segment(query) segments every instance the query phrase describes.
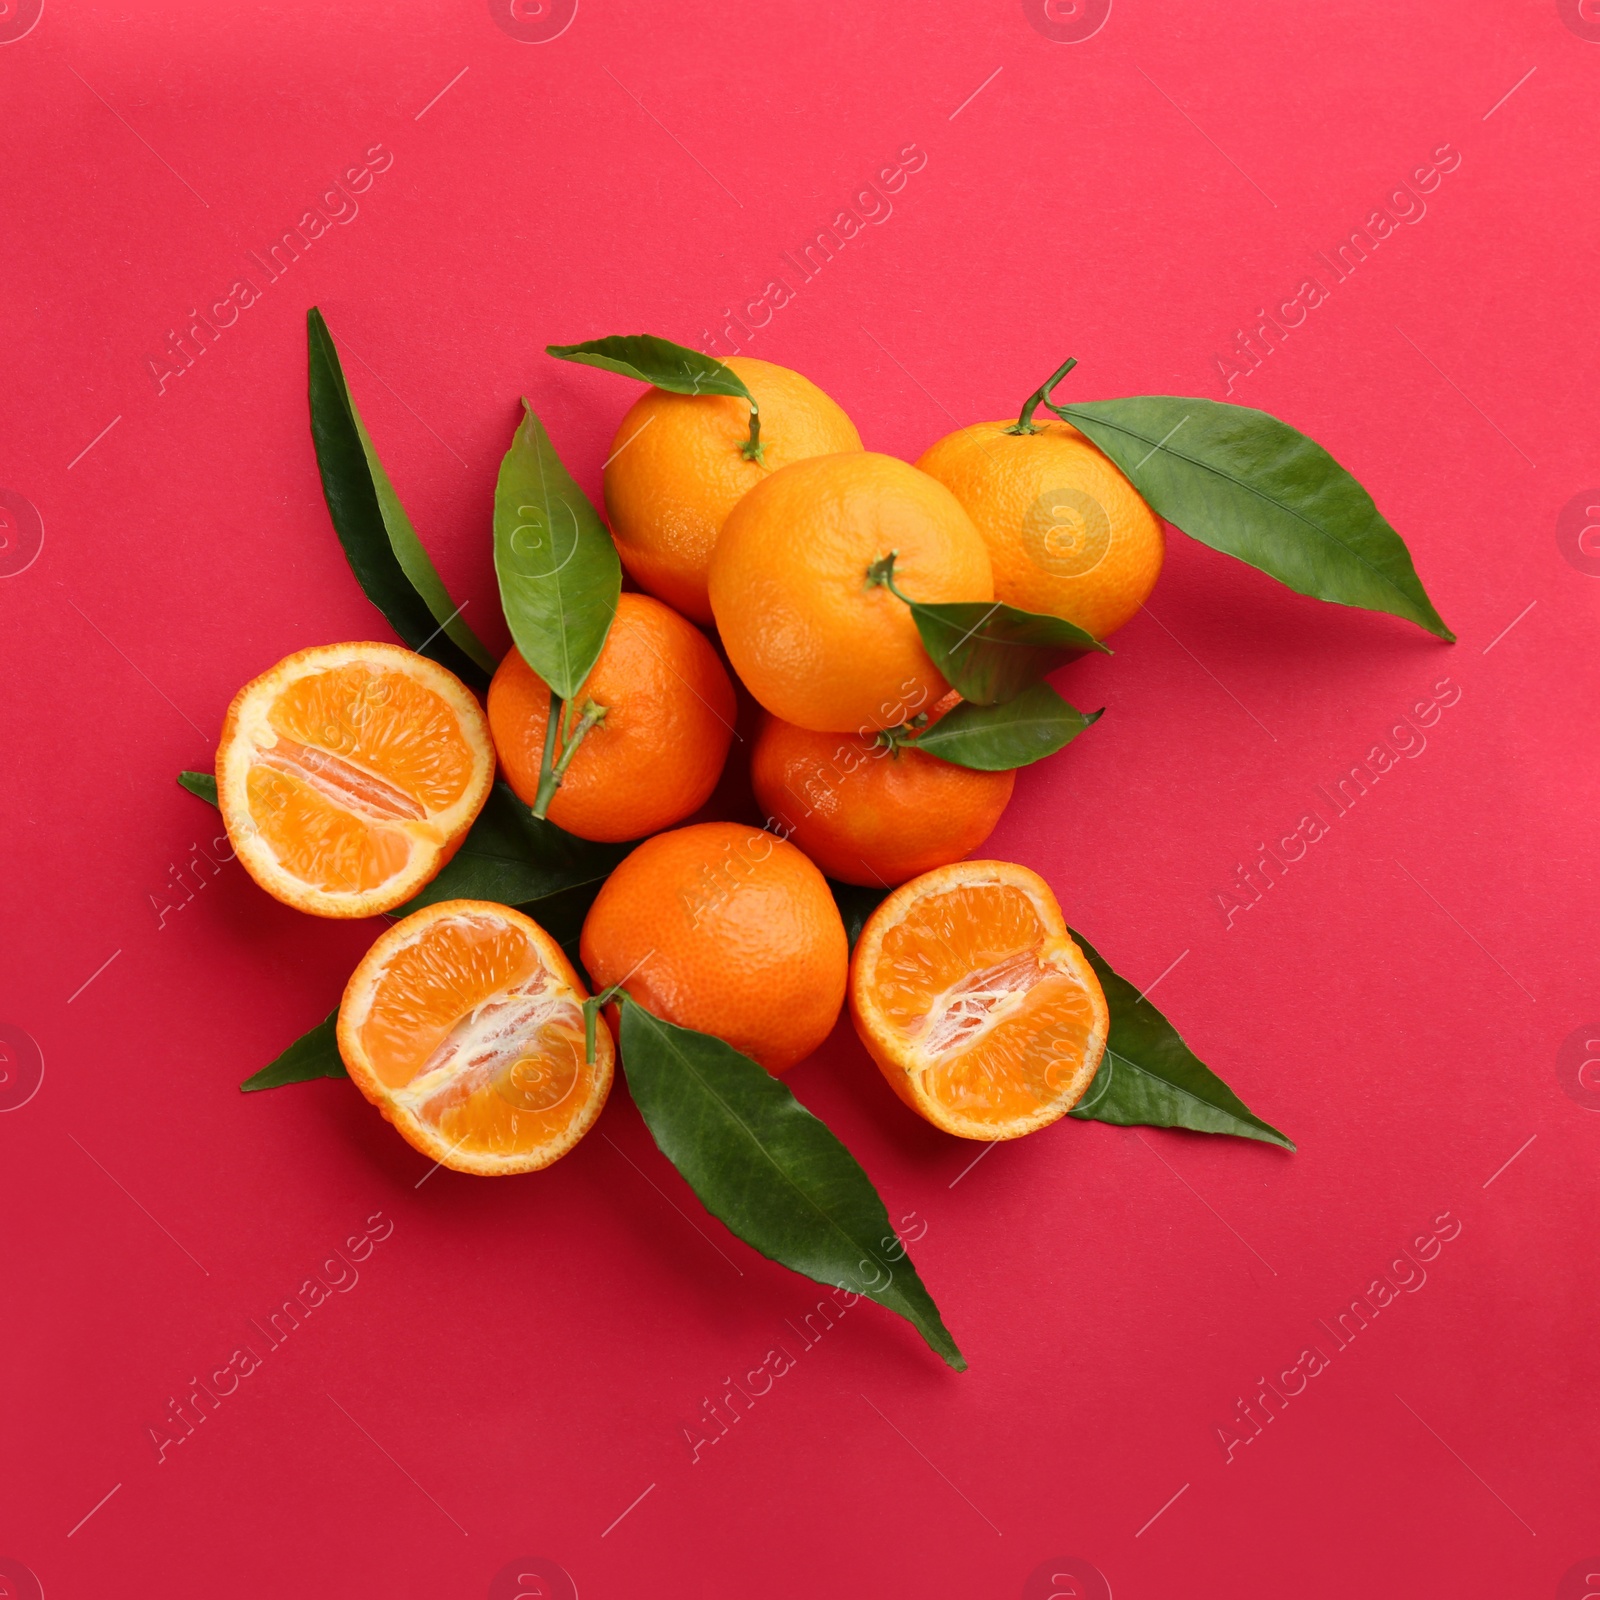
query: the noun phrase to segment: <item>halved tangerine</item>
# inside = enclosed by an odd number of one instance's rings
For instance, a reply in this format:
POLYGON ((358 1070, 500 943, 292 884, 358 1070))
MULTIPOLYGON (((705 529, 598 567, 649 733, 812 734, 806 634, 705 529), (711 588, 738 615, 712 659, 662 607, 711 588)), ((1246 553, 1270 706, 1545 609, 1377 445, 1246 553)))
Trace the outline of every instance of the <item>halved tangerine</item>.
POLYGON ((614 1045, 604 1017, 596 1017, 594 1061, 586 1062, 582 1004, 588 994, 560 947, 536 922, 506 905, 455 899, 430 905, 395 924, 376 941, 347 984, 338 1014, 337 1041, 349 1076, 416 1150, 455 1170, 484 1176, 534 1171, 559 1159, 589 1131, 605 1102, 613 1077, 614 1045))
POLYGON ((400 906, 438 873, 475 820, 493 781, 494 756, 485 714, 467 688, 448 670, 409 650, 383 643, 350 643, 303 649, 241 689, 227 712, 217 758, 218 801, 230 840, 245 869, 268 893, 296 908, 328 917, 366 917, 400 906))
POLYGON ((1024 866, 996 861, 971 861, 941 867, 909 881, 884 900, 864 926, 851 963, 850 1006, 857 1033, 890 1084, 905 1102, 942 1130, 973 1140, 1016 1138, 1056 1121, 1082 1097, 1100 1064, 1109 1028, 1109 1013, 1099 981, 1066 927, 1060 906, 1045 880, 1024 866))

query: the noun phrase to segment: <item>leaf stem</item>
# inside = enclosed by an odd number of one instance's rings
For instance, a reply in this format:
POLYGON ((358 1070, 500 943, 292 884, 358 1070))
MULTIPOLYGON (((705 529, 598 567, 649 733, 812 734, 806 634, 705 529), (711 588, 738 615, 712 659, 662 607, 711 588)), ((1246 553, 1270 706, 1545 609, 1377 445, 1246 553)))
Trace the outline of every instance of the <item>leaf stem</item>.
POLYGON ((559 724, 563 708, 563 700, 552 692, 550 696, 545 737, 540 768, 540 776, 532 814, 543 819, 560 781, 553 771, 554 755, 559 724))
POLYGON ((1032 421, 1033 414, 1041 404, 1064 419, 1064 413, 1049 400, 1050 393, 1077 364, 1076 359, 1069 357, 1039 389, 1029 396, 1023 406, 1017 423, 1004 431, 1013 435, 1025 435, 1040 432, 1039 428, 1032 421))

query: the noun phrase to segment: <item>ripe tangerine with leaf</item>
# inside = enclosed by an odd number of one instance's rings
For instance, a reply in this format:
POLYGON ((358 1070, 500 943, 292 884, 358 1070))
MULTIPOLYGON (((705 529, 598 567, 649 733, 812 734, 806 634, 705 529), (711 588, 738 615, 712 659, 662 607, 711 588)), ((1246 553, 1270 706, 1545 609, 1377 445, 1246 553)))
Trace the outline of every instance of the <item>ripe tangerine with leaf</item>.
POLYGON ((638 585, 700 623, 713 621, 706 583, 712 551, 729 512, 749 490, 786 465, 809 457, 861 450, 860 434, 842 408, 810 380, 788 368, 753 358, 734 356, 724 360, 756 400, 760 418, 760 458, 745 453, 750 431, 750 404, 740 397, 712 394, 686 395, 651 387, 630 407, 616 433, 602 477, 607 514, 623 565, 638 585))
POLYGON ((924 648, 908 604, 868 577, 869 569, 893 552, 896 586, 911 599, 928 602, 993 600, 990 555, 971 519, 948 488, 905 462, 875 452, 816 457, 785 468, 761 482, 733 508, 712 555, 709 596, 720 634, 736 673, 767 712, 801 727, 821 732, 855 732, 895 726, 945 693, 948 686, 924 648))
POLYGON ((1165 560, 1165 527, 1117 465, 1069 421, 1053 419, 1034 421, 1033 412, 1046 398, 1050 384, 1030 398, 1018 420, 981 423, 957 430, 932 445, 916 464, 951 490, 977 526, 992 558, 996 599, 1021 609, 1061 616, 1100 640, 1131 619, 1149 598, 1165 560))
POLYGON ((840 913, 821 871, 798 847, 764 830, 729 822, 708 822, 658 834, 638 846, 608 877, 586 918, 579 947, 583 964, 598 990, 617 984, 646 1009, 673 1024, 716 1036, 778 1075, 811 1054, 831 1032, 842 1008, 848 968, 848 944, 840 913))
MULTIPOLYGON (((709 640, 691 623, 651 596, 621 593, 614 620, 594 667, 559 719, 551 758, 567 764, 545 814, 558 826, 584 839, 611 842, 632 840, 680 822, 707 801, 719 779, 734 731, 736 707, 733 685, 709 640)), ((539 806, 551 699, 550 689, 514 647, 497 668, 488 693, 488 722, 504 774, 519 798, 533 808, 539 806)))
MULTIPOLYGON (((958 766, 916 749, 914 740, 893 734, 837 734, 812 732, 768 715, 763 718, 752 752, 751 777, 755 795, 771 825, 793 841, 831 878, 866 887, 890 887, 971 854, 990 836, 1012 795, 1015 771, 984 772, 958 766)), ((929 711, 924 726, 931 727, 960 700, 953 691, 929 711)))

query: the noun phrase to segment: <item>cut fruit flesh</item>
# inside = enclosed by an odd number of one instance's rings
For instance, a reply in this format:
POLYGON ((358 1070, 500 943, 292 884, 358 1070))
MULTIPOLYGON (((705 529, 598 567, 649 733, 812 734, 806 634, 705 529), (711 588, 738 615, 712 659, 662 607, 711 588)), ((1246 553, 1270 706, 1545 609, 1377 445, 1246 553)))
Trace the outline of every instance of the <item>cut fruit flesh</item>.
POLYGON ((1053 894, 1038 876, 1011 863, 967 862, 927 873, 890 895, 869 921, 856 950, 851 987, 852 1013, 863 1041, 898 1094, 936 1125, 961 1136, 986 1139, 1014 1137, 1052 1122, 1080 1099, 1099 1065, 1110 1020, 1098 981, 1068 933, 1053 894))
POLYGON ((489 1175, 534 1170, 556 1160, 581 1138, 602 1108, 612 1079, 614 1047, 603 1019, 597 1020, 595 1060, 584 1062, 584 990, 559 946, 532 920, 507 907, 486 902, 449 901, 424 908, 380 937, 350 981, 339 1012, 338 1040, 350 1076, 416 1149, 457 1170, 489 1175))
POLYGON ((305 911, 331 916, 367 916, 398 906, 431 879, 470 826, 487 795, 493 774, 493 755, 482 710, 460 681, 435 663, 394 645, 360 643, 316 648, 293 655, 241 690, 229 710, 217 760, 218 798, 231 841, 248 872, 274 896, 305 911))

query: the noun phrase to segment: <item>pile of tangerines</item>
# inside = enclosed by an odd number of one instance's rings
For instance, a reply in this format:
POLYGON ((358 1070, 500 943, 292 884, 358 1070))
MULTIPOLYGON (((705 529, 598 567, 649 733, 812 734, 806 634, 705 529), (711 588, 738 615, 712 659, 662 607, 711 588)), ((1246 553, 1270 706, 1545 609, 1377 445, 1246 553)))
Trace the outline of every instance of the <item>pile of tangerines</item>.
POLYGON ((1010 1139, 1055 1121, 1082 1096, 1100 1063, 1109 1023, 1105 998, 1047 883, 1022 865, 974 859, 1011 797, 1016 772, 958 766, 917 746, 959 700, 928 655, 907 602, 1000 602, 1071 621, 1098 641, 1135 615, 1164 560, 1164 526, 1107 456, 1064 420, 981 423, 940 439, 915 464, 863 450, 857 429, 837 403, 797 372, 753 359, 727 361, 750 397, 649 388, 623 417, 603 471, 606 519, 629 579, 583 689, 562 703, 514 647, 495 671, 485 707, 445 666, 395 644, 351 643, 301 650, 243 688, 229 710, 216 763, 217 799, 240 862, 269 894, 313 914, 353 918, 392 911, 417 895, 460 847, 499 775, 534 812, 581 841, 636 842, 599 889, 581 929, 582 978, 555 938, 524 912, 489 900, 429 903, 383 931, 348 983, 338 1015, 337 1044, 350 1076, 416 1148, 457 1170, 489 1175, 536 1170, 567 1152, 593 1124, 610 1089, 616 1045, 605 1015, 584 1015, 589 994, 623 992, 662 1019, 721 1039, 776 1075, 806 1058, 831 1032, 846 1001, 864 1046, 901 1099, 939 1128, 972 1139, 1010 1139), (694 819, 716 792, 740 721, 737 680, 761 708, 748 774, 765 823, 694 819), (851 947, 830 880, 888 892, 851 947), (871 576, 892 555, 893 587, 871 576), (751 403, 759 405, 760 443, 752 450, 751 403))

